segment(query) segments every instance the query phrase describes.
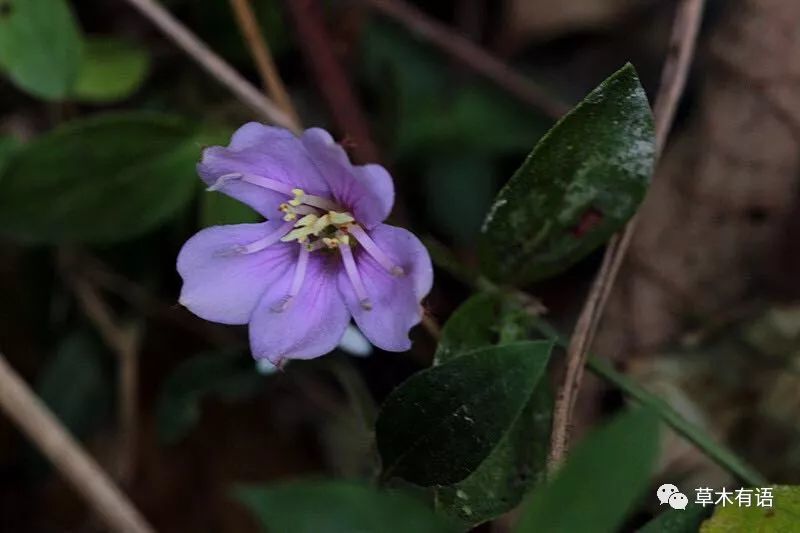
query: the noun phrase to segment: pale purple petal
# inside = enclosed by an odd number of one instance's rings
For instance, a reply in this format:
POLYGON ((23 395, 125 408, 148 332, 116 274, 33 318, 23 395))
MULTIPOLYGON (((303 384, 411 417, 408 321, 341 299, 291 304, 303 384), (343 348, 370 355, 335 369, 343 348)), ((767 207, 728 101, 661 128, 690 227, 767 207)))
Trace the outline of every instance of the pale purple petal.
POLYGON ((369 232, 373 240, 393 262, 404 270, 404 274, 399 276, 393 275, 366 253, 362 246, 356 247, 356 263, 372 306, 369 311, 361 305, 350 280, 343 270, 339 272, 338 287, 358 326, 372 344, 387 351, 404 351, 410 348, 409 330, 421 320, 421 301, 432 288, 433 270, 427 250, 413 234, 402 228, 381 224, 369 232))
POLYGON ((352 165, 344 149, 324 129, 312 128, 305 131, 302 137, 302 141, 312 159, 329 186, 334 199, 353 214, 360 224, 367 228, 371 228, 382 222, 388 217, 394 203, 394 186, 390 175, 384 168, 376 164, 360 166, 352 165))
MULTIPOLYGON (((309 157, 302 142, 288 130, 251 122, 238 129, 234 134, 228 147, 214 146, 205 149, 196 170, 208 186, 214 185, 221 176, 237 173, 250 174, 275 180, 314 195, 330 196, 328 186, 309 157)), ((271 219, 281 216, 277 206, 292 196, 238 180, 226 180, 219 190, 250 206, 266 217, 271 219)))
POLYGON ((259 240, 272 232, 282 224, 275 222, 265 222, 258 224, 246 224, 210 227, 200 231, 186 242, 180 252, 177 261, 177 269, 184 281, 179 302, 198 316, 207 320, 227 324, 247 324, 266 287, 293 268, 294 253, 297 245, 277 243, 261 251, 249 254, 237 254, 233 252, 237 245, 243 246, 259 240))
MULTIPOLYGON (((330 352, 337 346, 351 317, 336 288, 336 267, 329 262, 336 257, 312 252, 302 287, 285 309, 281 310, 281 304, 288 293, 291 285, 293 273, 285 276, 270 285, 264 293, 253 315, 250 325, 250 342, 253 355, 257 358, 265 358, 277 365, 285 359, 310 359, 330 352)), ((295 243, 296 255, 300 248, 295 243)))

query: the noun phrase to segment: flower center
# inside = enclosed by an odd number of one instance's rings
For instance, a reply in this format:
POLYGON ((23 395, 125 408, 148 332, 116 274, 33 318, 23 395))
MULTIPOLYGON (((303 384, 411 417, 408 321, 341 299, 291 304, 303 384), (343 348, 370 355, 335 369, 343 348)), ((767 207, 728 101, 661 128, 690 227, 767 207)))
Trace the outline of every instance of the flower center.
POLYGON ((246 245, 239 245, 229 250, 222 251, 218 254, 223 256, 255 253, 279 241, 286 242, 297 241, 301 246, 289 293, 273 310, 279 312, 284 311, 299 292, 304 280, 310 253, 320 249, 331 250, 338 249, 347 275, 362 307, 367 310, 373 307, 351 249, 357 244, 392 276, 406 275, 404 269, 393 262, 356 221, 353 215, 328 198, 306 194, 303 190, 266 177, 240 173, 230 173, 219 177, 207 190, 218 190, 231 181, 242 181, 293 197, 280 205, 278 210, 283 213, 284 224, 263 238, 246 245))
MULTIPOLYGON (((296 241, 300 244, 304 244, 309 251, 314 251, 321 248, 334 249, 343 244, 350 245, 350 229, 356 225, 354 217, 350 213, 331 210, 321 215, 313 213, 306 214, 294 224, 294 228, 282 237, 280 241, 287 242, 296 241)), ((296 214, 290 210, 294 207, 290 204, 282 204, 281 210, 287 213, 284 217, 296 218, 296 214)))

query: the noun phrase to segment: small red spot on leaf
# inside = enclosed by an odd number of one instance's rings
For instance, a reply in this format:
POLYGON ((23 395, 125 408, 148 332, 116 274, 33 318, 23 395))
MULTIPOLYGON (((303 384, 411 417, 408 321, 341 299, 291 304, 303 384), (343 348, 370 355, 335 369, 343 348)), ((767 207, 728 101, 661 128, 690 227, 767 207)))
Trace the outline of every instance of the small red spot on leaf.
POLYGON ((571 229, 571 232, 575 237, 580 238, 599 225, 602 221, 604 216, 601 212, 591 206, 581 217, 577 224, 571 229))

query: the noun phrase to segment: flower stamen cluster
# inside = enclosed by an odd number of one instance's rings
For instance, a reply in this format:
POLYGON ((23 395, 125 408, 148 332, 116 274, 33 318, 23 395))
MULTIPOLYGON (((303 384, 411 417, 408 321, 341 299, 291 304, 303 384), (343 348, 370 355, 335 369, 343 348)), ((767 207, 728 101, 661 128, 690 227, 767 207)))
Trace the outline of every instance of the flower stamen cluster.
POLYGON ((429 291, 433 273, 427 251, 409 231, 382 223, 390 211, 394 193, 390 175, 379 165, 352 166, 343 150, 322 129, 309 129, 299 138, 282 129, 249 123, 234 134, 229 147, 209 147, 197 169, 212 191, 219 191, 245 202, 267 218, 267 223, 208 228, 189 240, 178 258, 178 269, 184 279, 181 302, 201 317, 227 323, 250 323, 251 344, 256 357, 265 357, 274 363, 290 358, 313 358, 332 348, 352 317, 373 344, 391 351, 409 349, 408 329, 421 319, 420 299, 429 291))

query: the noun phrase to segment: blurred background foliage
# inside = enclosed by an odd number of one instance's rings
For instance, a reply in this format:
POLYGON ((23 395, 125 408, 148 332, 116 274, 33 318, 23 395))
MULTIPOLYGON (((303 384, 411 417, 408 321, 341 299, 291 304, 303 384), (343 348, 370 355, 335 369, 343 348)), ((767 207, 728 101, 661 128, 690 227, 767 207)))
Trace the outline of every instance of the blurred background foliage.
MULTIPOLYGON (((376 354, 359 360, 340 350, 320 360, 293 363, 287 373, 260 374, 248 354, 244 330, 204 323, 176 305, 179 283, 174 264, 180 245, 201 226, 258 220, 253 211, 219 194, 205 193, 193 170, 203 145, 225 143, 233 129, 254 116, 122 0, 0 0, 0 347, 55 413, 129 492, 145 514, 162 531, 255 531, 265 515, 274 525, 297 511, 295 492, 327 494, 323 483, 266 487, 270 483, 307 476, 374 477, 378 467, 371 434, 376 407, 400 381, 448 353, 418 330, 410 354, 376 354), (135 391, 134 433, 124 432, 124 384, 133 378, 135 391), (131 376, 124 353, 131 348, 139 369, 131 376), (270 490, 272 507, 258 506, 270 490), (98 315, 114 317, 110 328, 98 315)), ((415 37, 414 33, 355 0, 322 1, 332 48, 354 86, 383 159, 396 179, 402 221, 433 244, 451 250, 460 268, 477 267, 477 239, 491 200, 554 120, 415 37)), ((681 328, 666 341, 610 355, 618 367, 667 399, 683 416, 729 444, 773 480, 800 482, 797 362, 800 341, 796 278, 785 273, 797 258, 793 239, 785 237, 767 249, 786 252, 747 272, 767 274, 765 283, 738 291, 736 305, 722 298, 711 311, 703 305, 681 311, 681 328)), ((656 89, 674 8, 672 1, 593 0, 456 0, 417 4, 432 16, 514 66, 558 100, 572 105, 626 61, 633 61, 649 94, 656 89)), ((94 530, 98 527, 81 502, 4 418, 0 422, 0 529, 11 531, 94 530)), ((305 124, 327 126, 342 141, 348 132, 336 131, 296 29, 284 0, 253 0, 257 20, 305 124)), ((245 76, 257 83, 257 73, 227 0, 163 0, 164 5, 245 76)), ((558 325, 568 326, 599 260, 597 251, 557 277, 530 286, 558 325)), ((363 493, 346 483, 334 487, 343 531, 372 526, 365 509, 403 509, 412 522, 443 530, 415 500, 363 493)), ((732 483, 731 476, 670 432, 663 439, 659 476, 681 476, 687 484, 732 483)), ((472 290, 448 269, 441 269, 427 307, 443 323, 472 290)), ((703 91, 717 88, 701 72, 693 74, 676 129, 686 132, 706 111, 703 91)), ((594 383, 577 432, 624 404, 620 392, 594 383)), ((773 218, 768 201, 734 213, 751 225, 786 231, 785 218, 773 218)), ((708 2, 701 51, 726 22, 727 2, 708 2)), ((516 342, 529 327, 512 316, 495 336, 516 342)), ((441 493, 440 507, 468 522, 457 492, 441 493)), ((625 528, 641 526, 658 510, 649 501, 628 518, 625 528)), ((647 426, 636 414, 604 431, 647 426)), ((588 469, 605 462, 600 444, 598 455, 578 454, 588 469)), ((764 164, 760 144, 742 169, 764 164)), ((697 70, 714 63, 713 53, 702 52, 697 70)), ((544 504, 528 509, 527 521, 548 510, 544 504)), ((626 441, 623 445, 646 456, 650 448, 626 441)), ((470 348, 495 343, 486 339, 466 339, 470 348)), ((504 519, 480 531, 506 531, 504 519)), ((755 10, 758 16, 773 22, 776 13, 755 10)), ((308 507, 334 505, 321 496, 308 507)), ((631 477, 629 486, 645 486, 648 481, 631 477)), ((711 277, 726 270, 722 260, 711 277)))

